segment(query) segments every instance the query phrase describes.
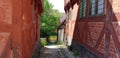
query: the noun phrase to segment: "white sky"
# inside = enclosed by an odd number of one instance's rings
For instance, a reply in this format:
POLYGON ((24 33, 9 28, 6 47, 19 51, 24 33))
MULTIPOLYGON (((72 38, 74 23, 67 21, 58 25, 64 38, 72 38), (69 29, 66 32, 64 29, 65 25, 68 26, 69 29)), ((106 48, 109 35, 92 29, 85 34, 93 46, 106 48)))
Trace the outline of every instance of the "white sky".
POLYGON ((53 4, 54 7, 52 8, 55 9, 60 10, 58 11, 64 13, 64 0, 48 0, 49 2, 53 4))

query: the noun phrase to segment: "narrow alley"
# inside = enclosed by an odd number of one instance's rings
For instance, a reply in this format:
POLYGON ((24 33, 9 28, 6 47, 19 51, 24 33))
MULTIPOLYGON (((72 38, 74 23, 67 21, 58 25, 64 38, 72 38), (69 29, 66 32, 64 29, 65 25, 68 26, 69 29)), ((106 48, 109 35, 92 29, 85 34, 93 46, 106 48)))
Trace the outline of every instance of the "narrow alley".
POLYGON ((120 58, 120 0, 0 0, 0 58, 120 58))

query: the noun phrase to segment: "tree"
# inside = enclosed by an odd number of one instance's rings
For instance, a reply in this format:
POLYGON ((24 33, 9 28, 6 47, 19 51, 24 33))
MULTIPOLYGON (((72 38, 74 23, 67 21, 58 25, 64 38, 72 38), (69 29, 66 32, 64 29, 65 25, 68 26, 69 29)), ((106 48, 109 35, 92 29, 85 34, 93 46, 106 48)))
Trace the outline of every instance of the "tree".
POLYGON ((40 28, 41 26, 40 31, 41 31, 40 36, 43 37, 47 37, 47 38, 51 35, 56 35, 55 29, 56 30, 57 29, 59 20, 62 15, 63 14, 58 11, 59 10, 53 9, 53 5, 52 4, 47 1, 49 0, 44 0, 44 11, 41 16, 40 23, 40 28))

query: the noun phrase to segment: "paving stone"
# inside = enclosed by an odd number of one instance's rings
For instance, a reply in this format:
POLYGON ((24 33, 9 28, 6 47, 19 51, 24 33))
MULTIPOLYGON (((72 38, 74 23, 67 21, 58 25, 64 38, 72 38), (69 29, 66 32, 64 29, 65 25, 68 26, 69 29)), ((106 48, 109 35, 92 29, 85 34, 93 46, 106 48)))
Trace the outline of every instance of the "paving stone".
MULTIPOLYGON (((57 46, 57 44, 55 48, 49 48, 45 47, 41 49, 40 57, 38 58, 75 58, 71 55, 73 54, 70 54, 70 53, 65 46, 57 46)), ((50 47, 50 46, 49 45, 49 47, 50 47)), ((52 47, 52 46, 51 45, 51 47, 52 47)))

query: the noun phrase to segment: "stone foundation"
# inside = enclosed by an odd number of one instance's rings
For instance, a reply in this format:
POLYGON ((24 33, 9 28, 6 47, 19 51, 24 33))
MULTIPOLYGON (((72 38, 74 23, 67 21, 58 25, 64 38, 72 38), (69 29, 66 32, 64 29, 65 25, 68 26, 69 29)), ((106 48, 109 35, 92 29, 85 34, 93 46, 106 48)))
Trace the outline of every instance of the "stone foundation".
POLYGON ((72 41, 72 45, 71 46, 72 50, 74 50, 78 51, 79 55, 79 57, 84 58, 100 58, 98 57, 92 53, 87 49, 83 46, 78 43, 77 41, 73 40, 72 41))
POLYGON ((42 47, 41 42, 40 44, 40 40, 39 40, 36 45, 35 49, 32 55, 32 58, 39 58, 40 56, 40 51, 42 47))

